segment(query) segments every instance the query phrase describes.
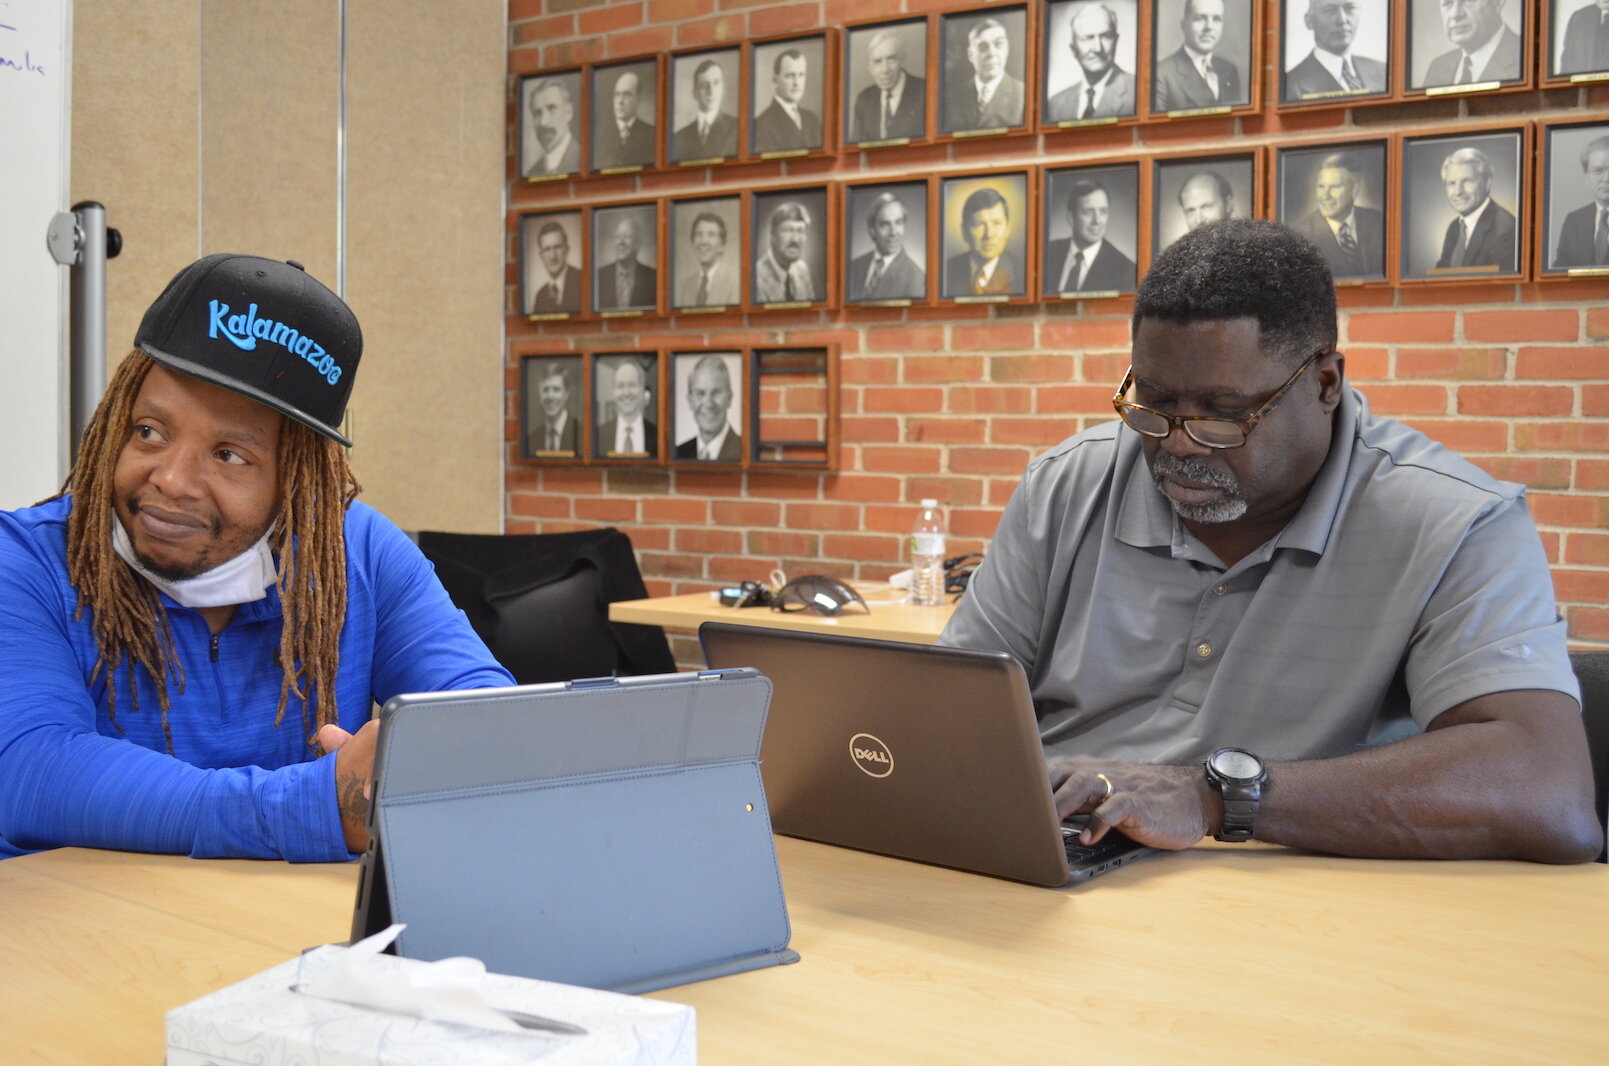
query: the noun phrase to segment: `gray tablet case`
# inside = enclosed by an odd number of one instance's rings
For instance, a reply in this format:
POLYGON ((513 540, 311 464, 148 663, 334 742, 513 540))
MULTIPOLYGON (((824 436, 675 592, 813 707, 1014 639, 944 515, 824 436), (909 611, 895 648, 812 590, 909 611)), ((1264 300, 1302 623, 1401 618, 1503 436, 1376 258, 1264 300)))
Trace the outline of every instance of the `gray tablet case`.
POLYGON ((751 669, 736 669, 393 697, 382 710, 370 820, 373 845, 363 859, 352 938, 404 922, 396 953, 428 960, 463 954, 481 959, 493 971, 634 994, 795 960, 758 760, 771 683, 751 669))

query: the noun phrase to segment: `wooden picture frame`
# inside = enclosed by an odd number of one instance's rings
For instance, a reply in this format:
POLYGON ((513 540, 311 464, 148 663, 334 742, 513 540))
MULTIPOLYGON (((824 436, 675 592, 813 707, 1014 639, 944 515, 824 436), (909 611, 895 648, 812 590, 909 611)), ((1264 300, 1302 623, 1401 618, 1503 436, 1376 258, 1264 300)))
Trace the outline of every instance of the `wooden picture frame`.
POLYGON ((1133 294, 1137 289, 1142 252, 1141 239, 1144 229, 1141 218, 1143 168, 1137 159, 1060 167, 1044 166, 1040 173, 1040 236, 1039 297, 1046 302, 1103 299, 1133 294))
POLYGON ((1531 3, 1503 3, 1499 0, 1466 0, 1444 16, 1438 0, 1407 0, 1398 7, 1403 99, 1430 98, 1526 90, 1533 84, 1534 14, 1531 3), (1467 82, 1461 67, 1469 46, 1474 51, 1467 82))
POLYGON ((659 350, 649 349, 587 352, 585 365, 588 385, 588 419, 589 463, 613 465, 663 465, 665 458, 664 360, 659 350), (619 424, 624 414, 633 422, 629 429, 619 424))
POLYGON ((583 355, 574 353, 522 354, 519 358, 518 427, 518 457, 523 461, 573 465, 584 461, 586 441, 584 412, 588 410, 588 383, 583 370, 583 355))
POLYGON ((591 274, 591 299, 588 306, 593 314, 605 319, 656 316, 663 311, 662 276, 660 270, 662 242, 660 200, 646 200, 598 204, 588 208, 591 274), (630 270, 620 265, 629 258, 630 270))
POLYGON ((930 89, 929 60, 933 52, 933 19, 925 16, 848 24, 843 32, 839 117, 842 147, 849 151, 864 151, 930 142, 934 119, 930 89), (891 113, 885 115, 884 92, 891 93, 891 113))
POLYGON ((743 157, 750 160, 771 160, 836 155, 836 106, 838 82, 836 35, 828 29, 812 33, 787 35, 751 40, 745 46, 748 116, 743 143, 743 157), (789 108, 797 112, 797 122, 788 112, 789 108))
POLYGON ((902 307, 930 304, 933 296, 933 242, 929 228, 932 212, 933 189, 931 179, 920 177, 847 183, 841 187, 841 307, 902 307))
POLYGON ((1533 231, 1537 236, 1534 275, 1538 281, 1577 278, 1609 278, 1609 239, 1599 240, 1599 218, 1599 209, 1609 207, 1609 116, 1592 120, 1543 123, 1537 133, 1533 231))
POLYGON ((935 203, 936 217, 930 229, 938 246, 938 301, 951 304, 1026 303, 1035 301, 1034 271, 1037 242, 1035 205, 1037 192, 1025 168, 954 175, 939 177, 935 203))
POLYGON ((519 176, 527 182, 538 183, 563 180, 581 174, 584 155, 585 117, 588 113, 582 68, 572 68, 523 76, 519 82, 519 176))
POLYGON ((1146 115, 1151 120, 1173 120, 1253 114, 1262 108, 1262 3, 1258 0, 1150 0, 1148 60, 1146 115), (1203 49, 1216 85, 1210 84, 1191 59, 1187 46, 1203 49))
POLYGON ((837 344, 797 346, 777 345, 755 347, 748 350, 749 426, 748 463, 750 467, 831 471, 840 468, 840 405, 839 352, 837 344))
POLYGON ((749 279, 749 310, 802 310, 832 307, 835 289, 836 226, 827 185, 749 191, 748 198, 749 279))
POLYGON ((666 238, 668 279, 667 301, 672 314, 708 314, 739 310, 744 303, 743 289, 746 281, 745 254, 749 247, 747 221, 740 192, 670 199, 666 212, 666 238))
POLYGON ((522 213, 519 217, 519 314, 530 322, 563 321, 587 315, 588 304, 586 251, 588 247, 585 213, 582 208, 564 208, 557 210, 522 213))
POLYGON ((685 50, 669 53, 663 97, 666 107, 664 159, 668 169, 726 164, 738 159, 747 127, 745 57, 740 45, 685 50), (719 73, 718 83, 711 81, 711 71, 719 73))
POLYGON ((1382 286, 1391 284, 1395 277, 1397 229, 1390 222, 1398 172, 1390 137, 1360 140, 1269 146, 1273 187, 1269 200, 1269 215, 1312 241, 1326 259, 1337 287, 1382 286))
POLYGON ((1037 52, 1034 31, 1037 6, 1015 4, 945 12, 938 16, 937 47, 933 50, 937 67, 932 78, 935 100, 930 101, 930 108, 936 108, 936 140, 942 141, 1028 132, 1032 124, 1037 96, 1035 69, 1037 52), (994 81, 990 99, 980 103, 976 80, 993 75, 994 81))
POLYGON ((667 408, 670 424, 668 462, 710 469, 744 466, 747 459, 745 418, 749 392, 746 381, 747 361, 743 348, 709 348, 689 350, 677 349, 668 352, 667 408))
POLYGON ((1283 110, 1310 108, 1355 107, 1388 102, 1394 98, 1397 19, 1388 0, 1308 0, 1282 0, 1277 58, 1277 107, 1283 110))
POLYGON ((590 125, 588 138, 587 173, 602 176, 635 173, 659 168, 661 155, 659 103, 663 96, 663 71, 659 56, 644 56, 605 64, 594 64, 587 69, 590 125))
POLYGON ((1041 42, 1036 115, 1041 132, 1138 122, 1141 114, 1141 96, 1148 84, 1148 77, 1141 78, 1140 49, 1143 23, 1150 6, 1142 0, 1053 0, 1045 5, 1039 20, 1041 42))
POLYGON ((1608 14, 1602 11, 1595 0, 1540 0, 1540 20, 1538 38, 1540 84, 1546 87, 1590 84, 1609 80, 1609 44, 1599 43, 1600 35, 1609 36, 1609 29, 1599 30, 1608 14))
POLYGON ((1232 217, 1247 218, 1263 217, 1262 152, 1253 150, 1244 152, 1182 153, 1151 157, 1152 184, 1150 188, 1151 214, 1148 246, 1150 258, 1146 269, 1163 250, 1185 233, 1206 223, 1232 217))
POLYGON ((1465 126, 1449 129, 1397 134, 1399 206, 1392 211, 1405 227, 1399 238, 1399 285, 1523 279, 1529 263, 1531 213, 1526 209, 1530 166, 1531 125, 1527 123, 1465 126), (1472 233, 1458 224, 1466 209, 1480 211, 1472 233), (1490 169, 1491 177, 1482 183, 1482 160, 1490 169), (1465 230, 1464 248, 1459 248, 1459 228, 1465 230), (1478 156, 1464 154, 1472 149, 1478 156))

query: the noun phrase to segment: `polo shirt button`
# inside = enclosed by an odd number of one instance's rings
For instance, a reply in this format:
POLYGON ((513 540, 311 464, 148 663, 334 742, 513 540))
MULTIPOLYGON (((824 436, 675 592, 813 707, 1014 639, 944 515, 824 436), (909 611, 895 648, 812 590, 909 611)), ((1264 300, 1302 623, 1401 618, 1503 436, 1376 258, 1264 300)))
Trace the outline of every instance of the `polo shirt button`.
POLYGON ((1227 591, 1227 584, 1220 584, 1212 589, 1214 595, 1223 596, 1227 591))
POLYGON ((1195 648, 1196 653, 1201 659, 1209 658, 1213 653, 1213 648, 1211 644, 1207 642, 1201 642, 1195 648))

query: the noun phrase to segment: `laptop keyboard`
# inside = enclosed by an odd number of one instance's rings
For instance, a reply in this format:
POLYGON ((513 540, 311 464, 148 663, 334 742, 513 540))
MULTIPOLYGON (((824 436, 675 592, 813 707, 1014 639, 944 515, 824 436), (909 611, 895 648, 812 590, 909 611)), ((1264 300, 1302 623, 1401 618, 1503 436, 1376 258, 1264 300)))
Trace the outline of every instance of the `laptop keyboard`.
POLYGON ((1070 865, 1076 867, 1124 853, 1135 848, 1135 842, 1115 830, 1111 831, 1096 844, 1084 845, 1078 839, 1078 834, 1084 827, 1084 819, 1080 817, 1064 822, 1061 828, 1064 846, 1070 865))

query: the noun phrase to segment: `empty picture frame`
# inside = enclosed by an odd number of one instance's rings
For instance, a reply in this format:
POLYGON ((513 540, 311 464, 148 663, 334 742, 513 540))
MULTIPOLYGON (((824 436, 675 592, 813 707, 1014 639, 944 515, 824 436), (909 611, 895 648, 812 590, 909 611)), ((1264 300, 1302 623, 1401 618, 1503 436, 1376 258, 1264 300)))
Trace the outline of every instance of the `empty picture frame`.
POLYGON ((749 350, 750 464, 754 466, 833 470, 839 465, 839 405, 838 348, 834 345, 822 346, 770 346, 749 350))

